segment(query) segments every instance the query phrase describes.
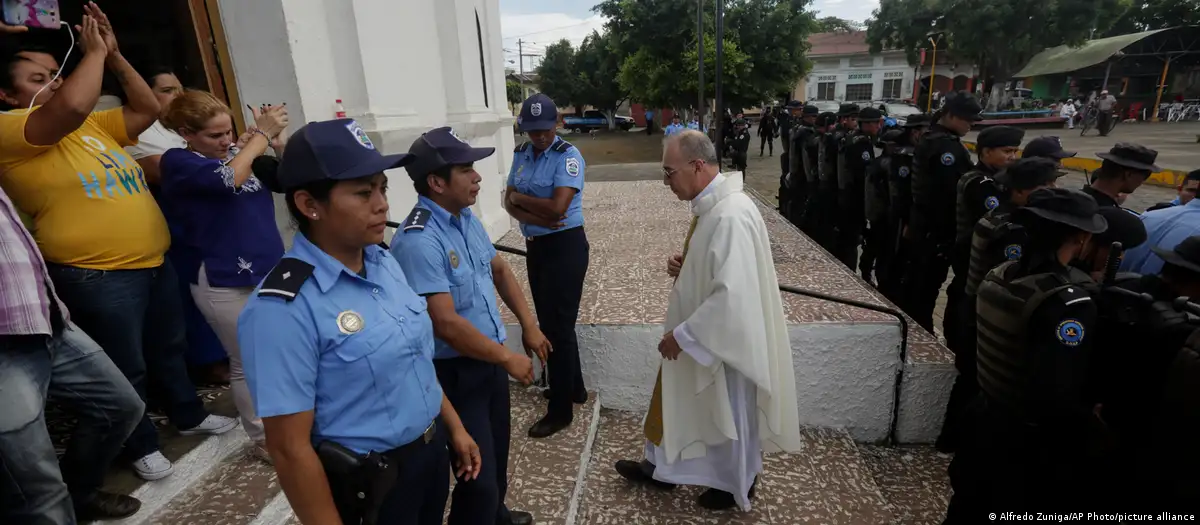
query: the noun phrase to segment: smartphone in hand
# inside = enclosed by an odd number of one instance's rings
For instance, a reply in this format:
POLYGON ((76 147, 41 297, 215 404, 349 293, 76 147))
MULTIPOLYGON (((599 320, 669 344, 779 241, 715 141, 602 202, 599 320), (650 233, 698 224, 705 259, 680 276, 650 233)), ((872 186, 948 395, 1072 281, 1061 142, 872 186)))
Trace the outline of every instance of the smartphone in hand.
POLYGON ((59 0, 3 0, 3 17, 6 24, 13 26, 25 26, 33 28, 59 29, 61 20, 59 4, 59 0))

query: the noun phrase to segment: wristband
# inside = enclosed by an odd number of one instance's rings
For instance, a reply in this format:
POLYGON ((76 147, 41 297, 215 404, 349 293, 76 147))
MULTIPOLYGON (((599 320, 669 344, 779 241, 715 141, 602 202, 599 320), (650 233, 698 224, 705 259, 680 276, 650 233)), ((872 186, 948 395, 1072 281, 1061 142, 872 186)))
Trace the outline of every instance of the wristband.
POLYGON ((255 134, 261 135, 263 138, 267 140, 268 144, 271 142, 271 138, 264 132, 259 129, 252 129, 251 132, 255 134))

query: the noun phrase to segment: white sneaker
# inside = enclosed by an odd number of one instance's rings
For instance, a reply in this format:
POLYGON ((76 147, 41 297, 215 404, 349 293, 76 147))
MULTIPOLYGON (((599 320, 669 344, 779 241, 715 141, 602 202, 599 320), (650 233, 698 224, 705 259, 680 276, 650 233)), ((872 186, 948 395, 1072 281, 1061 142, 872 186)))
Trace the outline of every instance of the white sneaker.
POLYGON ((132 466, 136 474, 143 479, 149 481, 153 481, 161 479, 171 474, 173 470, 173 465, 160 451, 156 451, 141 458, 133 462, 132 466))
POLYGON ((215 435, 222 434, 238 426, 238 419, 215 415, 208 415, 205 420, 195 427, 187 430, 179 430, 180 435, 197 435, 202 434, 215 435))

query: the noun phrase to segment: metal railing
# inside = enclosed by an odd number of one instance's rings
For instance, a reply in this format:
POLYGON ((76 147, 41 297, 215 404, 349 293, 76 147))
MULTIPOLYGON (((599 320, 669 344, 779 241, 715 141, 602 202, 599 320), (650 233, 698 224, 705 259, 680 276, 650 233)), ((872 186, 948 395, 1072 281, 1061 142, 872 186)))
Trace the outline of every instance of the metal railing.
MULTIPOLYGON (((899 365, 896 372, 893 388, 893 404, 888 436, 889 443, 894 444, 898 443, 897 432, 904 367, 907 358, 909 325, 903 313, 895 309, 880 305, 840 297, 787 285, 778 285, 780 291, 824 301, 837 303, 886 314, 894 317, 900 322, 901 336, 899 355, 899 365)), ((524 257, 528 255, 526 251, 496 243, 493 247, 498 251, 524 257)), ((390 221, 386 224, 392 228, 399 228, 400 224, 390 221)), ((541 382, 546 378, 543 362, 541 382)))

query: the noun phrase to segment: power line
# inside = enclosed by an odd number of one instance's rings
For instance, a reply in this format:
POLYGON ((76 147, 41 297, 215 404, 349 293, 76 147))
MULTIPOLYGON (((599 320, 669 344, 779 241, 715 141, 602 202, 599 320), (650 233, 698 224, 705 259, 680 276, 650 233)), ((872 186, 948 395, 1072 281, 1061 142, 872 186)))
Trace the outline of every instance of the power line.
POLYGON ((505 37, 502 39, 509 40, 549 32, 575 27, 592 23, 592 20, 588 20, 583 22, 542 30, 520 35, 505 37))

